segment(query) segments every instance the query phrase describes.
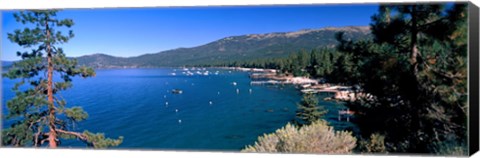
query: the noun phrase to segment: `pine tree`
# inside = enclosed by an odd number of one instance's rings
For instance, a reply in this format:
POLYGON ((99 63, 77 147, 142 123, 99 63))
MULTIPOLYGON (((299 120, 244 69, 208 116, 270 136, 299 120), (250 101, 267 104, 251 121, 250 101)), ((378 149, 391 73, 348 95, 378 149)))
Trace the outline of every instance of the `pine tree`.
POLYGON ((319 57, 318 56, 319 54, 317 50, 313 49, 310 54, 310 63, 307 68, 307 70, 310 75, 310 76, 314 77, 318 77, 319 75, 318 69, 319 67, 320 62, 318 60, 319 57))
POLYGON ((387 5, 381 6, 378 13, 372 17, 371 31, 374 36, 372 41, 355 42, 340 40, 339 49, 356 58, 350 60, 357 69, 353 71, 352 78, 359 83, 364 92, 375 96, 367 99, 360 99, 349 105, 354 111, 361 111, 355 120, 359 125, 364 136, 368 136, 374 133, 384 134, 387 151, 398 152, 405 152, 428 153, 437 151, 439 146, 444 146, 443 143, 447 142, 457 146, 464 146, 466 142, 466 112, 467 108, 466 99, 467 68, 466 63, 466 5, 461 3, 449 8, 442 4, 412 5, 387 5))
POLYGON ((310 125, 311 123, 316 121, 320 119, 323 115, 327 113, 327 111, 323 109, 323 106, 319 106, 318 103, 318 98, 312 93, 308 93, 304 94, 302 99, 300 103, 297 106, 298 108, 296 112, 296 118, 297 118, 296 122, 300 125, 310 125))
POLYGON ((72 77, 79 76, 84 78, 88 77, 95 76, 93 69, 85 67, 77 67, 77 62, 66 57, 62 49, 58 45, 68 42, 74 35, 71 29, 66 36, 60 30, 70 28, 75 23, 70 19, 56 19, 57 10, 35 10, 33 11, 24 11, 14 14, 16 21, 28 26, 22 30, 18 29, 8 35, 9 40, 24 48, 31 48, 31 52, 17 52, 17 55, 23 59, 15 63, 4 76, 13 79, 17 79, 21 80, 11 89, 15 92, 16 96, 7 102, 8 112, 5 118, 13 122, 11 127, 7 128, 2 131, 2 144, 6 146, 14 146, 18 147, 27 146, 39 147, 48 143, 50 148, 56 148, 59 144, 61 139, 77 139, 84 142, 89 146, 97 148, 103 148, 111 146, 117 146, 122 142, 123 138, 115 139, 105 138, 102 133, 92 133, 88 131, 81 132, 75 132, 72 126, 75 123, 86 119, 88 115, 80 106, 68 107, 66 101, 60 96, 59 92, 72 87, 72 77))
POLYGON ((351 60, 352 56, 348 54, 341 54, 332 66, 333 68, 332 74, 330 75, 330 79, 334 82, 336 83, 351 84, 352 78, 353 68, 353 64, 351 60))

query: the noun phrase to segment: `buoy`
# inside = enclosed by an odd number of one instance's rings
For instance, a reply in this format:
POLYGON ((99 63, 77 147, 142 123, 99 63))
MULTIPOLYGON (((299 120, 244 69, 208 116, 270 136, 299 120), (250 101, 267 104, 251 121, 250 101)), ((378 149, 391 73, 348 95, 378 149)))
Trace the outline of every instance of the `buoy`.
POLYGON ((180 119, 177 121, 180 123, 182 123, 182 120, 180 119))
POLYGON ((209 104, 212 105, 214 103, 211 101, 209 101, 209 104))
POLYGON ((166 102, 165 101, 165 105, 168 105, 170 103, 166 102))
POLYGON ((175 109, 175 112, 178 112, 178 109, 175 109))

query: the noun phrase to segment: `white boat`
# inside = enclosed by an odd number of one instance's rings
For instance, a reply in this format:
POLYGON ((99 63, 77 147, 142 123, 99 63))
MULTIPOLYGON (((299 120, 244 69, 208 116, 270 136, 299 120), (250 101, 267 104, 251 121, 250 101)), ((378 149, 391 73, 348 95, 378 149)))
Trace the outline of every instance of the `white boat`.
POLYGON ((304 93, 316 93, 318 92, 314 89, 302 89, 301 92, 304 93))
POLYGON ((172 93, 177 94, 181 94, 184 92, 182 90, 178 89, 174 89, 173 88, 172 93))

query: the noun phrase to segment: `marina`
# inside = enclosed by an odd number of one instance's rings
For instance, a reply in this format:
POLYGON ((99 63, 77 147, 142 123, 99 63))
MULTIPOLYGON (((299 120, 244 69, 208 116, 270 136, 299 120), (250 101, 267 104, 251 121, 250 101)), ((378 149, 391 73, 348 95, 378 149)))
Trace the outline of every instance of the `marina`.
MULTIPOLYGON (((236 151, 246 145, 254 143, 258 136, 266 133, 270 133, 284 126, 295 117, 295 111, 297 104, 301 99, 300 85, 286 84, 282 86, 252 85, 251 72, 232 69, 210 68, 180 68, 166 69, 115 69, 97 70, 97 77, 87 80, 79 78, 72 78, 76 84, 70 91, 63 92, 62 96, 70 98, 69 104, 76 105, 83 105, 84 110, 88 112, 91 117, 76 126, 78 130, 87 129, 94 132, 99 131, 107 133, 110 137, 125 136, 124 142, 116 148, 169 149, 183 150, 194 149, 236 151), (201 74, 187 75, 187 71, 195 72, 200 70, 201 74), (208 76, 202 74, 207 71, 209 72, 208 76), (214 74, 218 71, 218 75, 214 74)), ((341 102, 323 101, 324 96, 319 96, 319 103, 329 111, 324 117, 336 129, 342 130, 347 129, 357 131, 356 126, 344 118, 338 121, 338 111, 346 108, 341 102)), ((5 79, 3 83, 4 103, 14 95, 10 90, 15 82, 5 79)), ((64 141, 64 145, 76 147, 82 147, 83 144, 75 141, 64 141)), ((3 127, 9 126, 9 122, 4 122, 3 127)))
POLYGON ((335 85, 327 83, 321 83, 322 80, 318 79, 313 79, 305 77, 297 77, 282 75, 277 74, 278 71, 269 69, 259 69, 235 68, 244 71, 252 72, 249 76, 252 81, 249 83, 252 85, 293 85, 298 87, 302 93, 324 93, 333 94, 333 97, 325 98, 327 100, 352 101, 354 101, 357 97, 355 96, 367 96, 360 92, 355 92, 351 86, 347 86, 335 85))

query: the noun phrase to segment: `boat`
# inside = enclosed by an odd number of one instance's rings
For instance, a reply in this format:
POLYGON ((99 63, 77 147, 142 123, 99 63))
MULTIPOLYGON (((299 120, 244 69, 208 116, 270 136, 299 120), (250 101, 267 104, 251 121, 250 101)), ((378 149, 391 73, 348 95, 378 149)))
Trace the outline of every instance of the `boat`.
POLYGON ((182 90, 178 89, 173 89, 172 92, 174 94, 181 94, 184 92, 182 90))
POLYGON ((193 76, 195 74, 189 71, 187 71, 186 74, 188 76, 193 76))
POLYGON ((348 109, 343 109, 345 110, 340 110, 337 112, 341 115, 351 115, 355 114, 355 112, 348 109))
POLYGON ((301 92, 304 93, 316 93, 318 92, 314 89, 302 89, 301 92))
POLYGON ((209 71, 205 71, 204 73, 203 71, 203 75, 208 76, 209 75, 209 71))

